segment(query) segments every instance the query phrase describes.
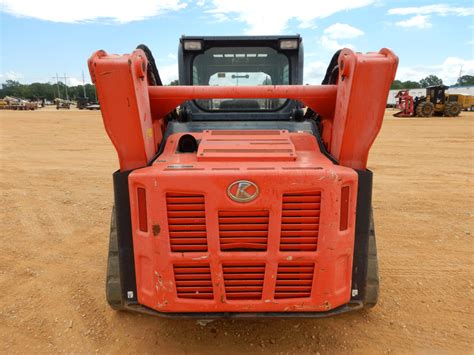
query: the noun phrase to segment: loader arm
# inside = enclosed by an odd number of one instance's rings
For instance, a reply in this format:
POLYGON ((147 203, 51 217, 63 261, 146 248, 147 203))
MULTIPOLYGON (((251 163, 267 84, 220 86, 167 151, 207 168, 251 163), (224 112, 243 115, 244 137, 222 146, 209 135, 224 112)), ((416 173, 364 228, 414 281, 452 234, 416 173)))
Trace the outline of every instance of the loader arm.
POLYGON ((324 130, 322 135, 324 143, 330 153, 341 165, 357 169, 365 169, 370 148, 381 127, 389 87, 394 78, 399 59, 389 49, 383 49, 376 53, 355 53, 349 49, 342 50, 339 56, 339 77, 337 85, 305 85, 237 87, 181 86, 149 86, 146 73, 148 63, 144 52, 138 49, 129 55, 109 55, 103 51, 96 51, 88 61, 91 77, 97 88, 105 128, 117 151, 122 172, 146 166, 155 155, 161 142, 166 125, 166 115, 187 100, 213 98, 286 98, 300 101, 317 113, 322 119, 324 130))

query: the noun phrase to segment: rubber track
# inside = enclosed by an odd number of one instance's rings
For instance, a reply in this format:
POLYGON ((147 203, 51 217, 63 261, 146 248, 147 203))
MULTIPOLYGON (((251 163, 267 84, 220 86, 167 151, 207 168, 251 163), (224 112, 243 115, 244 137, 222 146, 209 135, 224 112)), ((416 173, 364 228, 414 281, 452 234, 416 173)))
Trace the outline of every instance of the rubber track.
POLYGON ((370 308, 374 307, 377 303, 379 295, 379 280, 378 261, 376 243, 374 221, 372 213, 371 218, 369 234, 368 257, 367 284, 366 292, 365 296, 364 305, 365 308, 370 308))
POLYGON ((124 310, 121 298, 121 287, 119 271, 118 245, 117 236, 117 229, 115 207, 113 207, 112 212, 110 228, 109 245, 107 268, 106 285, 106 297, 109 304, 114 310, 124 310))

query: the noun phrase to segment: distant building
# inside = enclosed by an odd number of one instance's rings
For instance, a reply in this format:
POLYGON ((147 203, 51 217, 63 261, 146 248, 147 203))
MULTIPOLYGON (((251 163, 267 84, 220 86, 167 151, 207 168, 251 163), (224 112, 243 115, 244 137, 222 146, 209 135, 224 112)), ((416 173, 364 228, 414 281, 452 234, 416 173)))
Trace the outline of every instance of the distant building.
POLYGON ((450 86, 447 92, 451 94, 458 94, 473 95, 474 97, 474 86, 450 86))

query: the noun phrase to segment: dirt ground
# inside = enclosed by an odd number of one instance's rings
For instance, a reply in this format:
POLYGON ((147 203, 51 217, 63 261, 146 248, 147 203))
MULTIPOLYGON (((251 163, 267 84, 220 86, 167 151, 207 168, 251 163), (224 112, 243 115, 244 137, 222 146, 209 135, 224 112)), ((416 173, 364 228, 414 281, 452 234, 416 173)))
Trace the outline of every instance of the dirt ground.
POLYGON ((113 312, 105 303, 104 284, 110 214, 113 201, 111 173, 118 167, 115 152, 105 133, 99 112, 42 110, 32 112, 0 111, 1 196, 0 283, 0 352, 28 352, 171 353, 275 353, 392 352, 396 353, 441 351, 471 353, 473 349, 473 323, 474 144, 474 114, 463 112, 460 118, 393 119, 389 110, 381 133, 371 153, 369 165, 374 172, 374 207, 381 278, 381 302, 372 310, 323 319, 263 320, 219 320, 203 326, 194 321, 162 319, 143 315, 113 312))

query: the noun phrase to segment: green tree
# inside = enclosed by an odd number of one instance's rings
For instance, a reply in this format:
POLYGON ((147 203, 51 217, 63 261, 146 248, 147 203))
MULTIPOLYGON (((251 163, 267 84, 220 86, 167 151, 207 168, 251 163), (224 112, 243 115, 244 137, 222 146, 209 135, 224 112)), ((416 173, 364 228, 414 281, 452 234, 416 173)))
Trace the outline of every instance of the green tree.
POLYGON ((463 86, 469 86, 474 85, 474 76, 470 75, 462 75, 464 76, 459 77, 457 81, 456 85, 463 86))
POLYGON ((28 90, 26 89, 24 85, 23 85, 17 81, 11 80, 7 80, 6 82, 2 84, 2 88, 0 91, 0 96, 3 97, 5 96, 24 97, 24 95, 28 94, 28 90))
POLYGON ((2 84, 2 89, 11 88, 15 88, 21 86, 21 85, 18 81, 10 80, 6 80, 6 82, 2 84))
POLYGON ((172 81, 167 85, 172 86, 178 86, 179 84, 179 79, 178 81, 177 79, 172 81))
MULTIPOLYGON (((84 89, 82 85, 74 86, 67 86, 62 82, 51 84, 53 83, 40 83, 36 82, 31 84, 22 84, 17 81, 8 80, 1 84, 0 95, 0 99, 6 96, 10 96, 33 100, 43 99, 44 98, 51 101, 58 97, 58 85, 59 87, 60 97, 65 100, 66 96, 66 87, 67 89, 69 100, 76 100, 76 99, 84 96, 84 89)), ((86 96, 93 101, 97 101, 95 86, 90 84, 85 85, 86 96)))
POLYGON ((420 83, 419 83, 415 81, 407 81, 403 82, 403 88, 406 89, 412 89, 419 88, 421 87, 420 83))
POLYGON ((420 80, 420 82, 419 82, 422 88, 425 88, 429 86, 438 85, 442 85, 443 83, 442 79, 441 79, 435 75, 430 75, 425 78, 420 80))
POLYGON ((399 80, 394 80, 391 85, 390 88, 390 89, 395 90, 399 90, 404 88, 403 86, 403 82, 402 82, 399 80))
POLYGON ((56 95, 56 93, 55 86, 49 83, 33 83, 28 86, 29 88, 29 92, 27 98, 32 99, 40 99, 44 98, 50 100, 54 99, 56 95))
POLYGON ((419 88, 421 87, 419 83, 414 81, 405 81, 403 82, 399 80, 394 80, 391 85, 390 89, 396 90, 407 89, 412 89, 419 88))

